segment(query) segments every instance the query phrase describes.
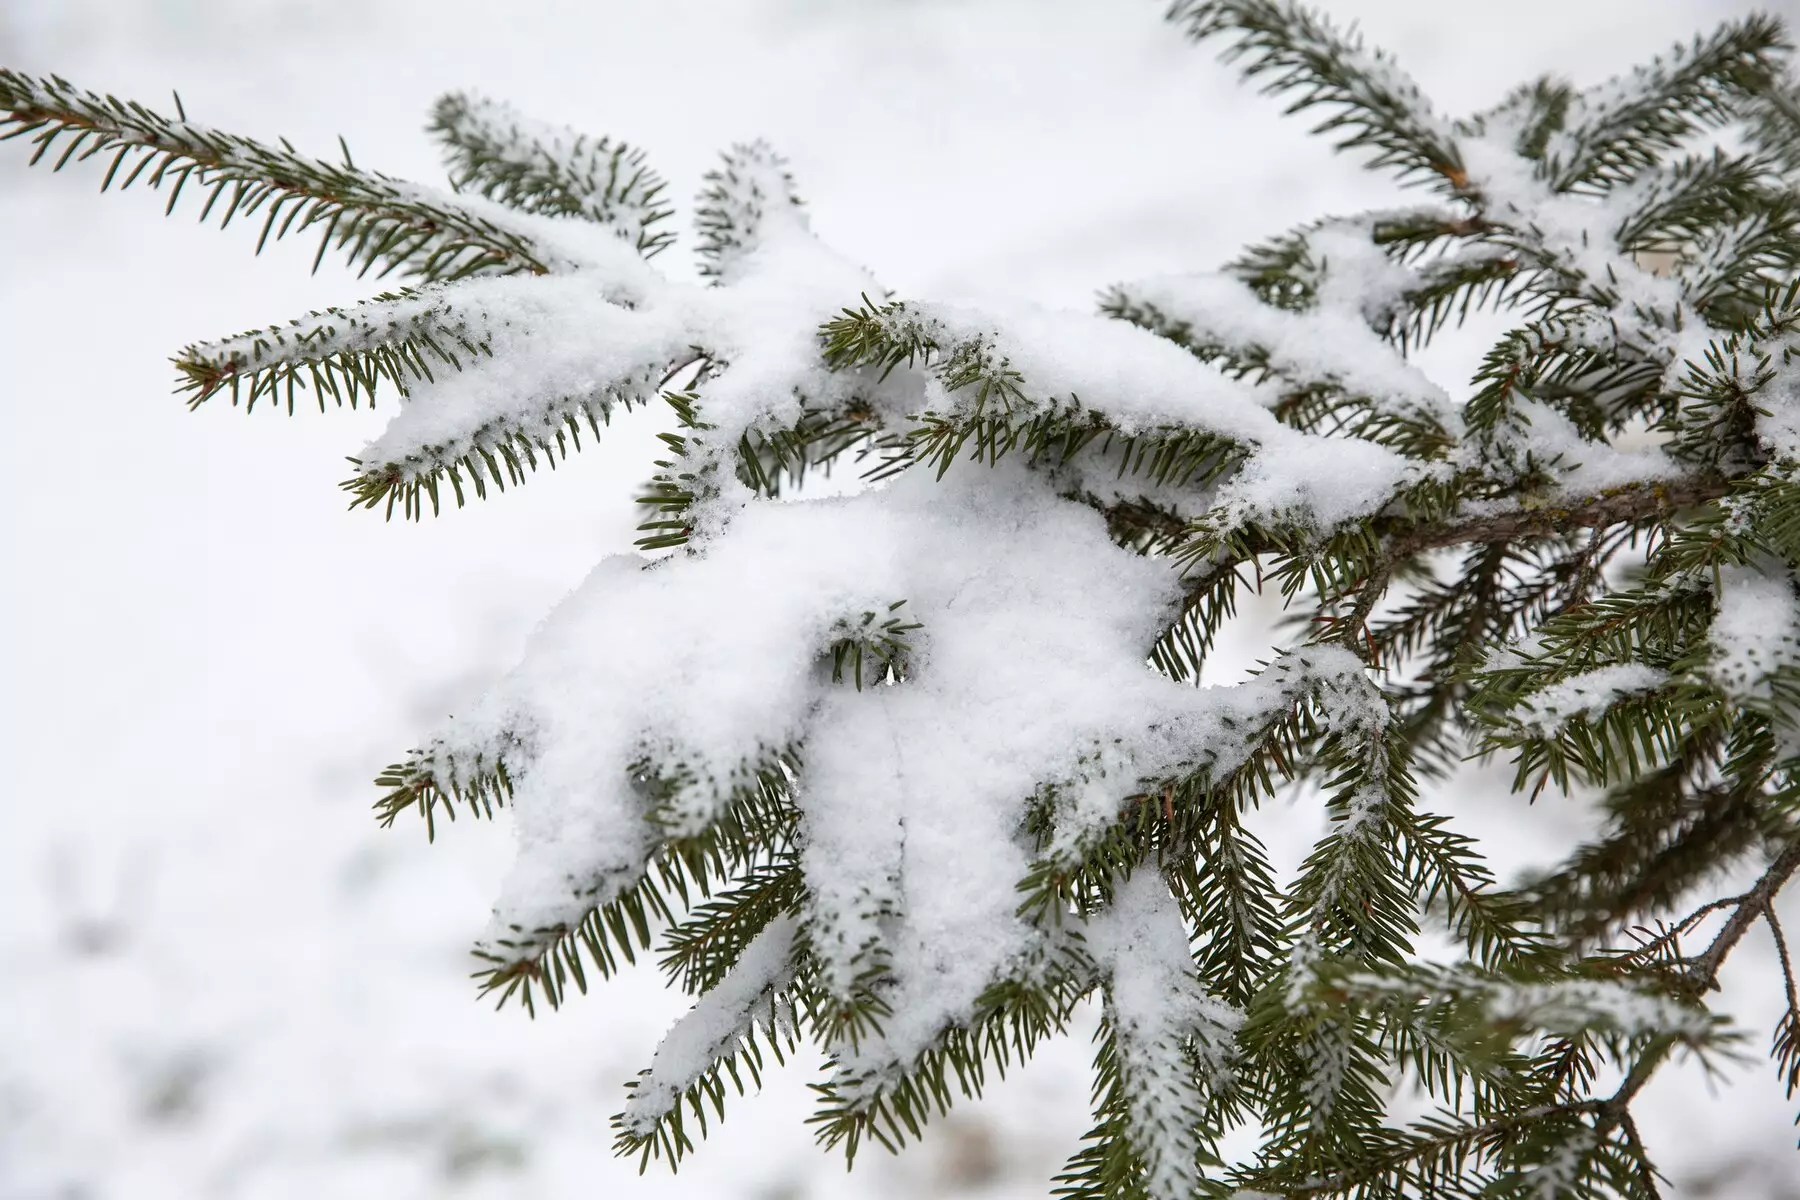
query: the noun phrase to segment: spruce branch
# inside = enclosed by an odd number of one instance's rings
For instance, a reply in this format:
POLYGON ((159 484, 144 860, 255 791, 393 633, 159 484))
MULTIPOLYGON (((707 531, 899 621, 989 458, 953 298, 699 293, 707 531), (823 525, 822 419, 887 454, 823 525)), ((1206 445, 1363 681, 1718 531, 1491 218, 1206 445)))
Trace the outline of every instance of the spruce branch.
POLYGON ((525 212, 586 219, 611 230, 648 258, 673 243, 674 233, 652 228, 674 214, 661 198, 667 183, 647 165, 645 152, 626 144, 531 120, 508 105, 469 93, 455 92, 443 96, 434 107, 428 128, 442 140, 454 190, 470 191, 525 212))
POLYGON ((1747 136, 1758 151, 1791 172, 1800 173, 1800 80, 1791 69, 1773 80, 1747 103, 1747 136))
POLYGON ((552 397, 525 420, 484 421, 456 439, 425 444, 396 457, 350 458, 357 472, 339 486, 350 495, 350 508, 381 509, 389 520, 397 513, 410 520, 420 520, 428 510, 436 517, 451 498, 459 509, 471 498, 485 499, 490 486, 499 491, 521 484, 542 465, 552 469, 580 448, 584 430, 597 441, 615 408, 627 411, 650 402, 654 394, 645 386, 655 370, 590 392, 552 397))
POLYGON ((650 821, 663 832, 646 861, 625 876, 596 884, 577 918, 548 927, 530 928, 514 923, 474 953, 486 965, 475 974, 482 995, 495 994, 497 1008, 515 999, 534 1016, 538 997, 554 1010, 567 1001, 571 985, 585 995, 588 970, 609 979, 657 944, 658 930, 663 931, 664 969, 698 980, 729 969, 752 939, 789 910, 781 886, 782 871, 792 870, 797 813, 789 789, 801 759, 791 746, 742 764, 728 781, 698 781, 680 762, 643 758, 631 773, 651 804, 650 821), (737 919, 740 937, 718 941, 697 956, 690 926, 698 911, 737 919), (712 818, 690 831, 686 800, 694 789, 714 792, 704 807, 716 811, 712 818))
MULTIPOLYGON (((968 1019, 940 1030, 934 1043, 898 1072, 870 1070, 839 1058, 826 1083, 812 1085, 820 1104, 809 1121, 822 1148, 842 1148, 849 1166, 862 1146, 873 1142, 894 1153, 921 1136, 932 1119, 949 1113, 957 1097, 978 1098, 987 1087, 990 1073, 999 1078, 1028 1059, 1045 1039, 1065 1032, 1080 1002, 1099 982, 1087 957, 1066 947, 1036 956, 1020 979, 998 980, 981 992, 968 1019)), ((843 1022, 836 998, 814 992, 806 998, 807 1021, 825 1044, 847 1059, 854 1059, 859 1047, 841 1036, 843 1022)))
POLYGON ((1782 23, 1772 16, 1754 14, 1680 47, 1625 76, 1577 96, 1570 106, 1565 128, 1551 138, 1547 153, 1548 175, 1558 190, 1616 187, 1655 163, 1660 154, 1678 149, 1688 137, 1731 120, 1742 100, 1765 92, 1788 45, 1782 23))
POLYGON ((723 1120, 726 1077, 741 1096, 749 1084, 760 1088, 765 1048, 778 1065, 797 1047, 798 1033, 793 1001, 787 993, 793 984, 792 949, 797 921, 789 915, 773 920, 746 945, 731 972, 707 991, 665 1037, 650 1068, 632 1082, 626 1107, 615 1119, 617 1154, 640 1156, 640 1173, 652 1157, 667 1158, 672 1170, 693 1144, 685 1129, 684 1104, 703 1136, 707 1129, 709 1104, 716 1120, 723 1120))
POLYGON ((47 81, 0 71, 0 136, 27 137, 53 165, 110 155, 105 182, 207 190, 205 216, 262 216, 264 241, 312 228, 361 268, 408 275, 417 286, 185 350, 176 361, 191 403, 362 405, 392 387, 401 413, 358 458, 352 501, 415 517, 558 463, 615 412, 662 399, 675 419, 644 495, 641 550, 686 550, 595 574, 480 711, 381 772, 378 818, 518 815, 521 861, 479 951, 482 994, 552 1008, 648 955, 692 1000, 615 1120, 619 1152, 678 1165, 740 1094, 809 1040, 827 1061, 812 1125, 826 1147, 902 1146, 1101 1001, 1093 1128, 1057 1182, 1070 1198, 1262 1195, 1655 1197, 1663 1182, 1632 1112, 1650 1078, 1682 1052, 1707 1065, 1738 1035, 1708 1004, 1726 958, 1758 920, 1772 930, 1787 1003, 1771 1052, 1790 1089, 1800 1087, 1800 988, 1774 898, 1800 869, 1794 729, 1800 708, 1800 114, 1779 22, 1749 17, 1596 90, 1540 78, 1464 122, 1442 118, 1391 60, 1292 0, 1177 0, 1168 16, 1402 181, 1434 187, 1434 203, 1312 222, 1255 245, 1215 273, 1176 273, 1104 293, 1099 317, 898 300, 814 239, 785 162, 763 143, 735 147, 706 178, 696 209, 702 288, 668 281, 643 260, 666 246, 664 186, 639 151, 455 93, 433 111, 458 195, 441 195, 47 81), (1420 782, 1500 751, 1513 757, 1513 791, 1599 786, 1600 831, 1532 881, 1502 889, 1479 841, 1430 808, 1420 782), (1249 588, 1292 610, 1280 649, 1241 685, 1193 686, 1249 588), (1466 405, 1421 373, 1416 349, 1481 308, 1520 318, 1483 359, 1466 405), (1300 787, 1327 819, 1290 881, 1276 871, 1252 810, 1300 787), (777 504, 850 455, 874 485, 823 504, 777 504), (1742 895, 1708 898, 1708 884, 1761 855, 1762 874, 1742 895), (1440 1111, 1398 1128, 1394 1088, 1415 1085, 1440 1111), (1261 1145, 1228 1168, 1219 1141, 1233 1127, 1261 1128, 1261 1145))
POLYGON ((1559 870, 1534 881, 1528 889, 1540 917, 1576 944, 1591 942, 1632 919, 1667 910, 1694 887, 1758 848, 1768 830, 1759 801, 1767 778, 1768 763, 1735 763, 1729 772, 1722 771, 1725 748, 1717 731, 1703 728, 1687 738, 1667 766, 1617 787, 1604 801, 1610 820, 1602 838, 1579 847, 1559 870))
POLYGON ((1247 79, 1269 76, 1262 89, 1271 93, 1295 93, 1287 112, 1323 107, 1328 115, 1314 130, 1334 136, 1340 149, 1371 149, 1370 168, 1391 169, 1402 179, 1425 178, 1459 191, 1467 180, 1451 125, 1433 111, 1414 81, 1405 75, 1384 52, 1367 50, 1357 36, 1342 34, 1314 12, 1290 0, 1178 0, 1169 9, 1168 19, 1182 23, 1195 41, 1220 35, 1232 39, 1226 58, 1243 60, 1240 68, 1247 79))
MULTIPOLYGON (((1787 843, 1748 891, 1723 903, 1730 911, 1724 923, 1700 956, 1684 962, 1673 984, 1674 994, 1693 1003, 1718 986, 1718 975, 1727 957, 1755 923, 1765 917, 1775 896, 1800 868, 1800 838, 1787 843)), ((1580 1106, 1592 1114, 1592 1134, 1596 1142, 1631 1122, 1631 1104, 1676 1049, 1694 1044, 1688 1039, 1668 1033, 1652 1039, 1614 1092, 1604 1098, 1580 1106)), ((1648 1169, 1648 1159, 1642 1159, 1643 1169, 1648 1169)))
POLYGON ((1786 1008, 1777 1025, 1773 1040, 1772 1051, 1778 1071, 1783 1077, 1786 1095, 1790 1100, 1800 1087, 1800 981, 1796 977, 1794 961, 1784 929, 1771 900, 1763 912, 1775 945, 1784 987, 1786 1008))
POLYGON ((1683 510, 1721 498, 1731 490, 1732 480, 1706 475, 1666 481, 1652 480, 1607 490, 1599 495, 1576 497, 1561 503, 1551 501, 1496 514, 1413 529, 1396 528, 1386 554, 1395 560, 1424 552, 1462 545, 1518 541, 1524 538, 1557 536, 1572 529, 1589 530, 1670 517, 1683 510))
POLYGON ((479 316, 466 314, 439 290, 383 294, 354 307, 333 307, 275 326, 185 348, 174 360, 191 409, 228 390, 234 407, 241 402, 248 412, 264 397, 293 413, 297 394, 311 390, 322 412, 328 399, 338 406, 374 405, 377 389, 385 385, 404 398, 415 383, 432 381, 438 372, 453 372, 492 352, 487 328, 479 316))
POLYGON ((495 214, 478 214, 449 197, 357 167, 347 157, 341 164, 310 158, 288 146, 270 147, 244 137, 163 116, 141 105, 86 91, 60 78, 41 79, 0 68, 0 140, 30 137, 34 164, 59 149, 52 170, 103 155, 110 156, 101 189, 117 184, 123 191, 141 178, 151 189, 166 189, 171 213, 188 185, 207 195, 199 217, 203 221, 217 212, 222 228, 238 217, 263 219, 258 247, 288 235, 317 230, 320 240, 314 269, 330 249, 344 253, 359 273, 399 274, 431 282, 488 274, 545 273, 563 265, 495 214))
POLYGON ((1795 837, 1781 847, 1750 889, 1730 901, 1731 912, 1704 952, 1686 965, 1682 991, 1696 999, 1717 988, 1719 973, 1726 959, 1752 926, 1768 912, 1775 897, 1800 868, 1800 837, 1795 837))
POLYGON ((805 229, 803 208, 786 160, 763 141, 737 145, 721 156, 722 163, 707 173, 695 209, 701 274, 722 283, 731 281, 759 246, 785 229, 805 229))
MULTIPOLYGON (((387 766, 374 780, 375 786, 388 790, 375 804, 376 817, 384 827, 391 826, 400 814, 415 807, 426 824, 429 840, 435 840, 436 819, 438 812, 455 821, 459 806, 473 816, 488 818, 512 796, 513 784, 503 757, 476 755, 471 761, 448 753, 441 743, 410 752, 405 759, 387 766)), ((518 746, 516 737, 502 740, 518 746)))

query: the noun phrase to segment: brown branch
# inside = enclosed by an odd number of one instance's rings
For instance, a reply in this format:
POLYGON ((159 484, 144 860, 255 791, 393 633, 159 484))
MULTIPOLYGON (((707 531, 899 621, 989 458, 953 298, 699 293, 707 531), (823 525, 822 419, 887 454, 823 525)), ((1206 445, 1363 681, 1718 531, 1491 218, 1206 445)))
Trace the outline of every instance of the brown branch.
MULTIPOLYGON (((1506 1116, 1398 1147, 1354 1171, 1307 1182, 1298 1193, 1313 1194, 1348 1190, 1404 1163, 1439 1151, 1507 1135, 1533 1120, 1554 1116, 1592 1116, 1596 1146, 1615 1126, 1621 1129, 1635 1154, 1637 1174, 1649 1197, 1657 1196, 1654 1172, 1629 1109, 1631 1104, 1680 1040, 1676 1035, 1665 1035, 1654 1040, 1610 1098, 1573 1100, 1506 1116)), ((1800 838, 1784 849, 1747 893, 1726 900, 1714 902, 1701 910, 1701 915, 1734 905, 1732 916, 1684 977, 1681 992, 1694 1000, 1714 987, 1723 961, 1755 921, 1771 912, 1773 897, 1800 868, 1800 838)))
POLYGON ((1790 1012, 1800 1016, 1800 984, 1796 980, 1793 961, 1784 931, 1771 901, 1765 908, 1764 914, 1776 946, 1779 962, 1783 973, 1786 998, 1790 1012))
POLYGON ((1717 987, 1717 975, 1725 959, 1751 926, 1772 907, 1773 898, 1800 867, 1800 837, 1785 847, 1751 889, 1740 898, 1731 916, 1709 947, 1687 972, 1691 997, 1696 998, 1717 987))
POLYGON ((1553 536, 1579 529, 1592 529, 1665 517, 1681 509, 1725 496, 1734 480, 1709 474, 1664 482, 1649 480, 1564 504, 1514 510, 1445 524, 1393 531, 1387 546, 1388 557, 1395 561, 1426 551, 1459 545, 1553 536))
POLYGON ((1633 1152, 1638 1179, 1643 1188, 1646 1200, 1662 1200, 1654 1170, 1635 1122, 1628 1112, 1621 1118, 1622 1129, 1633 1152))
MULTIPOLYGON (((1602 493, 1529 508, 1520 507, 1450 522, 1422 525, 1402 518, 1378 517, 1370 524, 1383 547, 1381 560, 1391 565, 1421 553, 1458 546, 1557 536, 1578 530, 1596 530, 1671 516, 1677 511, 1726 496, 1736 479, 1708 473, 1666 481, 1644 481, 1608 490, 1602 493)), ((1117 510, 1130 509, 1134 522, 1170 540, 1190 531, 1193 526, 1171 511, 1149 510, 1134 502, 1107 505, 1090 496, 1082 497, 1109 517, 1117 510)), ((1208 563, 1200 577, 1203 581, 1232 563, 1220 561, 1208 563)))
MULTIPOLYGON (((1752 925, 1771 911, 1773 898, 1800 867, 1800 838, 1796 838, 1784 848, 1750 890, 1735 899, 1733 911, 1707 949, 1687 968, 1677 990, 1684 998, 1696 1001, 1707 992, 1717 988, 1719 973, 1725 960, 1752 925)), ((1597 1105, 1594 1133, 1601 1138, 1616 1125, 1630 1121, 1629 1105, 1681 1040, 1672 1034, 1655 1038, 1613 1095, 1597 1105)))

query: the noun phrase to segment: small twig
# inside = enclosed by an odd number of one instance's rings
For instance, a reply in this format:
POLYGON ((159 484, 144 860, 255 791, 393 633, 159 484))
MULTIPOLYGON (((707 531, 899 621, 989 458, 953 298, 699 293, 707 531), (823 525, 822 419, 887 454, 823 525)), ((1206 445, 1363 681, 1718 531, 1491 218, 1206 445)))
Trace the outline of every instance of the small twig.
POLYGON ((1384 565, 1369 577, 1360 591, 1356 603, 1348 617, 1349 621, 1353 628, 1363 626, 1368 616, 1384 590, 1391 576, 1391 569, 1384 565))
POLYGON ((1646 1200, 1661 1200, 1661 1193, 1657 1183, 1655 1170, 1651 1163, 1634 1120, 1627 1111, 1621 1119, 1621 1127, 1634 1154, 1638 1178, 1644 1189, 1646 1200))
POLYGON ((1576 570, 1564 593, 1564 597, 1558 611, 1565 611, 1583 604, 1588 591, 1599 579, 1606 556, 1603 550, 1608 527, 1603 525, 1595 525, 1586 544, 1575 560, 1576 570))
POLYGON ((710 356, 701 352, 671 367, 658 382, 657 386, 658 390, 667 386, 672 379, 696 364, 704 361, 710 363, 710 356))
MULTIPOLYGON (((1771 908, 1773 898, 1800 866, 1800 837, 1787 845, 1750 889, 1735 899, 1735 909, 1705 952, 1688 968, 1681 990, 1687 999, 1696 1000, 1717 986, 1717 978, 1721 965, 1749 928, 1771 908)), ((1604 1137, 1614 1126, 1630 1120, 1629 1105, 1681 1040, 1672 1034, 1655 1037, 1612 1096, 1598 1104, 1594 1126, 1595 1137, 1604 1137)), ((1732 902, 1707 907, 1724 907, 1732 902)))
POLYGON ((1800 837, 1786 846, 1752 888, 1743 895, 1733 913, 1707 950, 1688 970, 1689 985, 1694 999, 1717 986, 1717 973, 1724 960, 1750 927, 1771 908, 1773 898, 1800 867, 1800 837))
MULTIPOLYGON (((1688 968, 1681 991, 1694 1000, 1716 987, 1718 973, 1725 959, 1754 922, 1768 912, 1773 897, 1800 866, 1800 838, 1785 848, 1748 892, 1729 900, 1713 902, 1685 919, 1671 934, 1692 924, 1699 916, 1735 904, 1732 914, 1705 952, 1688 968)), ((1595 1119, 1593 1128, 1596 1138, 1603 1138, 1614 1126, 1621 1126, 1640 1151, 1640 1165, 1647 1167, 1648 1159, 1643 1157, 1630 1113, 1630 1105, 1681 1040, 1673 1035, 1663 1035, 1653 1039, 1615 1092, 1593 1108, 1595 1119)))
POLYGON ((1674 946, 1676 958, 1680 958, 1679 937, 1691 930, 1707 916, 1721 909, 1741 904, 1746 898, 1746 893, 1710 901, 1691 912, 1675 924, 1621 957, 1625 961, 1643 963, 1666 947, 1674 946))
POLYGON ((1785 991, 1789 1011, 1800 1018, 1800 987, 1796 981, 1793 965, 1785 935, 1771 900, 1765 903, 1763 914, 1773 937, 1783 975, 1785 991))

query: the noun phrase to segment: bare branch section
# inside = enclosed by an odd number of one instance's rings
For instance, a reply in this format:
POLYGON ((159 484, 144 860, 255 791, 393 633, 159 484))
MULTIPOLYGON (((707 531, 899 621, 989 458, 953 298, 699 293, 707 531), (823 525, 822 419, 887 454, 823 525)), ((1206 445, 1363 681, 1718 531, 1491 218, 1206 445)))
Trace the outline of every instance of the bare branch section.
POLYGON ((1426 551, 1462 545, 1501 542, 1553 536, 1573 530, 1601 528, 1667 518, 1684 509, 1719 499, 1731 490, 1732 481, 1721 477, 1702 476, 1666 481, 1647 481, 1619 487, 1597 496, 1579 498, 1560 504, 1552 502, 1533 508, 1512 509, 1495 515, 1394 532, 1387 548, 1390 558, 1398 560, 1426 551))

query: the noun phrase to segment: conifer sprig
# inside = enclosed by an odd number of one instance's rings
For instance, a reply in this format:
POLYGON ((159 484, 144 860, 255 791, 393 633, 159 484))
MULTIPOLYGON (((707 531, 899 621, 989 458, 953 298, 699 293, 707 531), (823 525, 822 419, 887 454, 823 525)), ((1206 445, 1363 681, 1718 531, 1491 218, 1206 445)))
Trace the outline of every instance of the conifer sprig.
POLYGON ((742 261, 774 233, 794 223, 803 208, 785 159, 764 141, 736 145, 722 155, 720 164, 707 173, 695 210, 701 274, 723 283, 732 279, 742 261))
POLYGON ((0 139, 29 137, 33 164, 53 155, 52 169, 102 156, 107 164, 101 187, 127 189, 141 178, 151 189, 167 191, 166 211, 173 212, 185 189, 204 194, 200 220, 216 215, 222 228, 236 218, 261 219, 258 247, 291 234, 318 232, 317 265, 328 251, 342 252, 359 272, 394 273, 427 281, 452 280, 480 274, 545 273, 560 265, 521 230, 509 229, 498 214, 472 212, 449 197, 357 167, 346 152, 340 164, 303 156, 284 141, 278 148, 154 112, 140 104, 89 92, 58 78, 41 79, 0 68, 0 139))
POLYGON ((505 104, 457 91, 441 98, 435 105, 429 127, 444 144, 454 189, 471 191, 525 212, 586 219, 608 228, 648 258, 673 243, 674 233, 653 228, 674 214, 662 198, 667 183, 647 164, 645 152, 622 143, 532 121, 505 104))
POLYGON ((1459 190, 1467 181, 1450 123, 1434 112, 1419 88, 1384 52, 1367 50, 1359 38, 1342 34, 1317 14, 1289 0, 1179 0, 1169 9, 1169 19, 1183 24, 1194 40, 1223 36, 1231 40, 1226 52, 1248 79, 1260 81, 1264 91, 1289 96, 1289 113, 1322 106, 1328 113, 1314 131, 1333 135, 1340 149, 1371 149, 1370 169, 1391 169, 1404 181, 1422 177, 1459 190))
POLYGON ((480 317, 465 317, 439 292, 388 293, 351 308, 331 308, 279 325, 188 348, 174 359, 192 408, 227 390, 233 405, 252 409, 262 398, 293 413, 297 394, 310 391, 322 412, 328 400, 338 407, 374 406, 377 390, 384 385, 403 397, 413 384, 462 369, 465 363, 492 352, 480 317))
POLYGON ((1550 137, 1546 155, 1549 178, 1558 190, 1614 186, 1629 180, 1699 132, 1732 121, 1747 98, 1766 94, 1780 61, 1777 55, 1790 48, 1781 22, 1772 16, 1755 14, 1717 30, 1610 83, 1576 96, 1565 112, 1563 129, 1550 137))

